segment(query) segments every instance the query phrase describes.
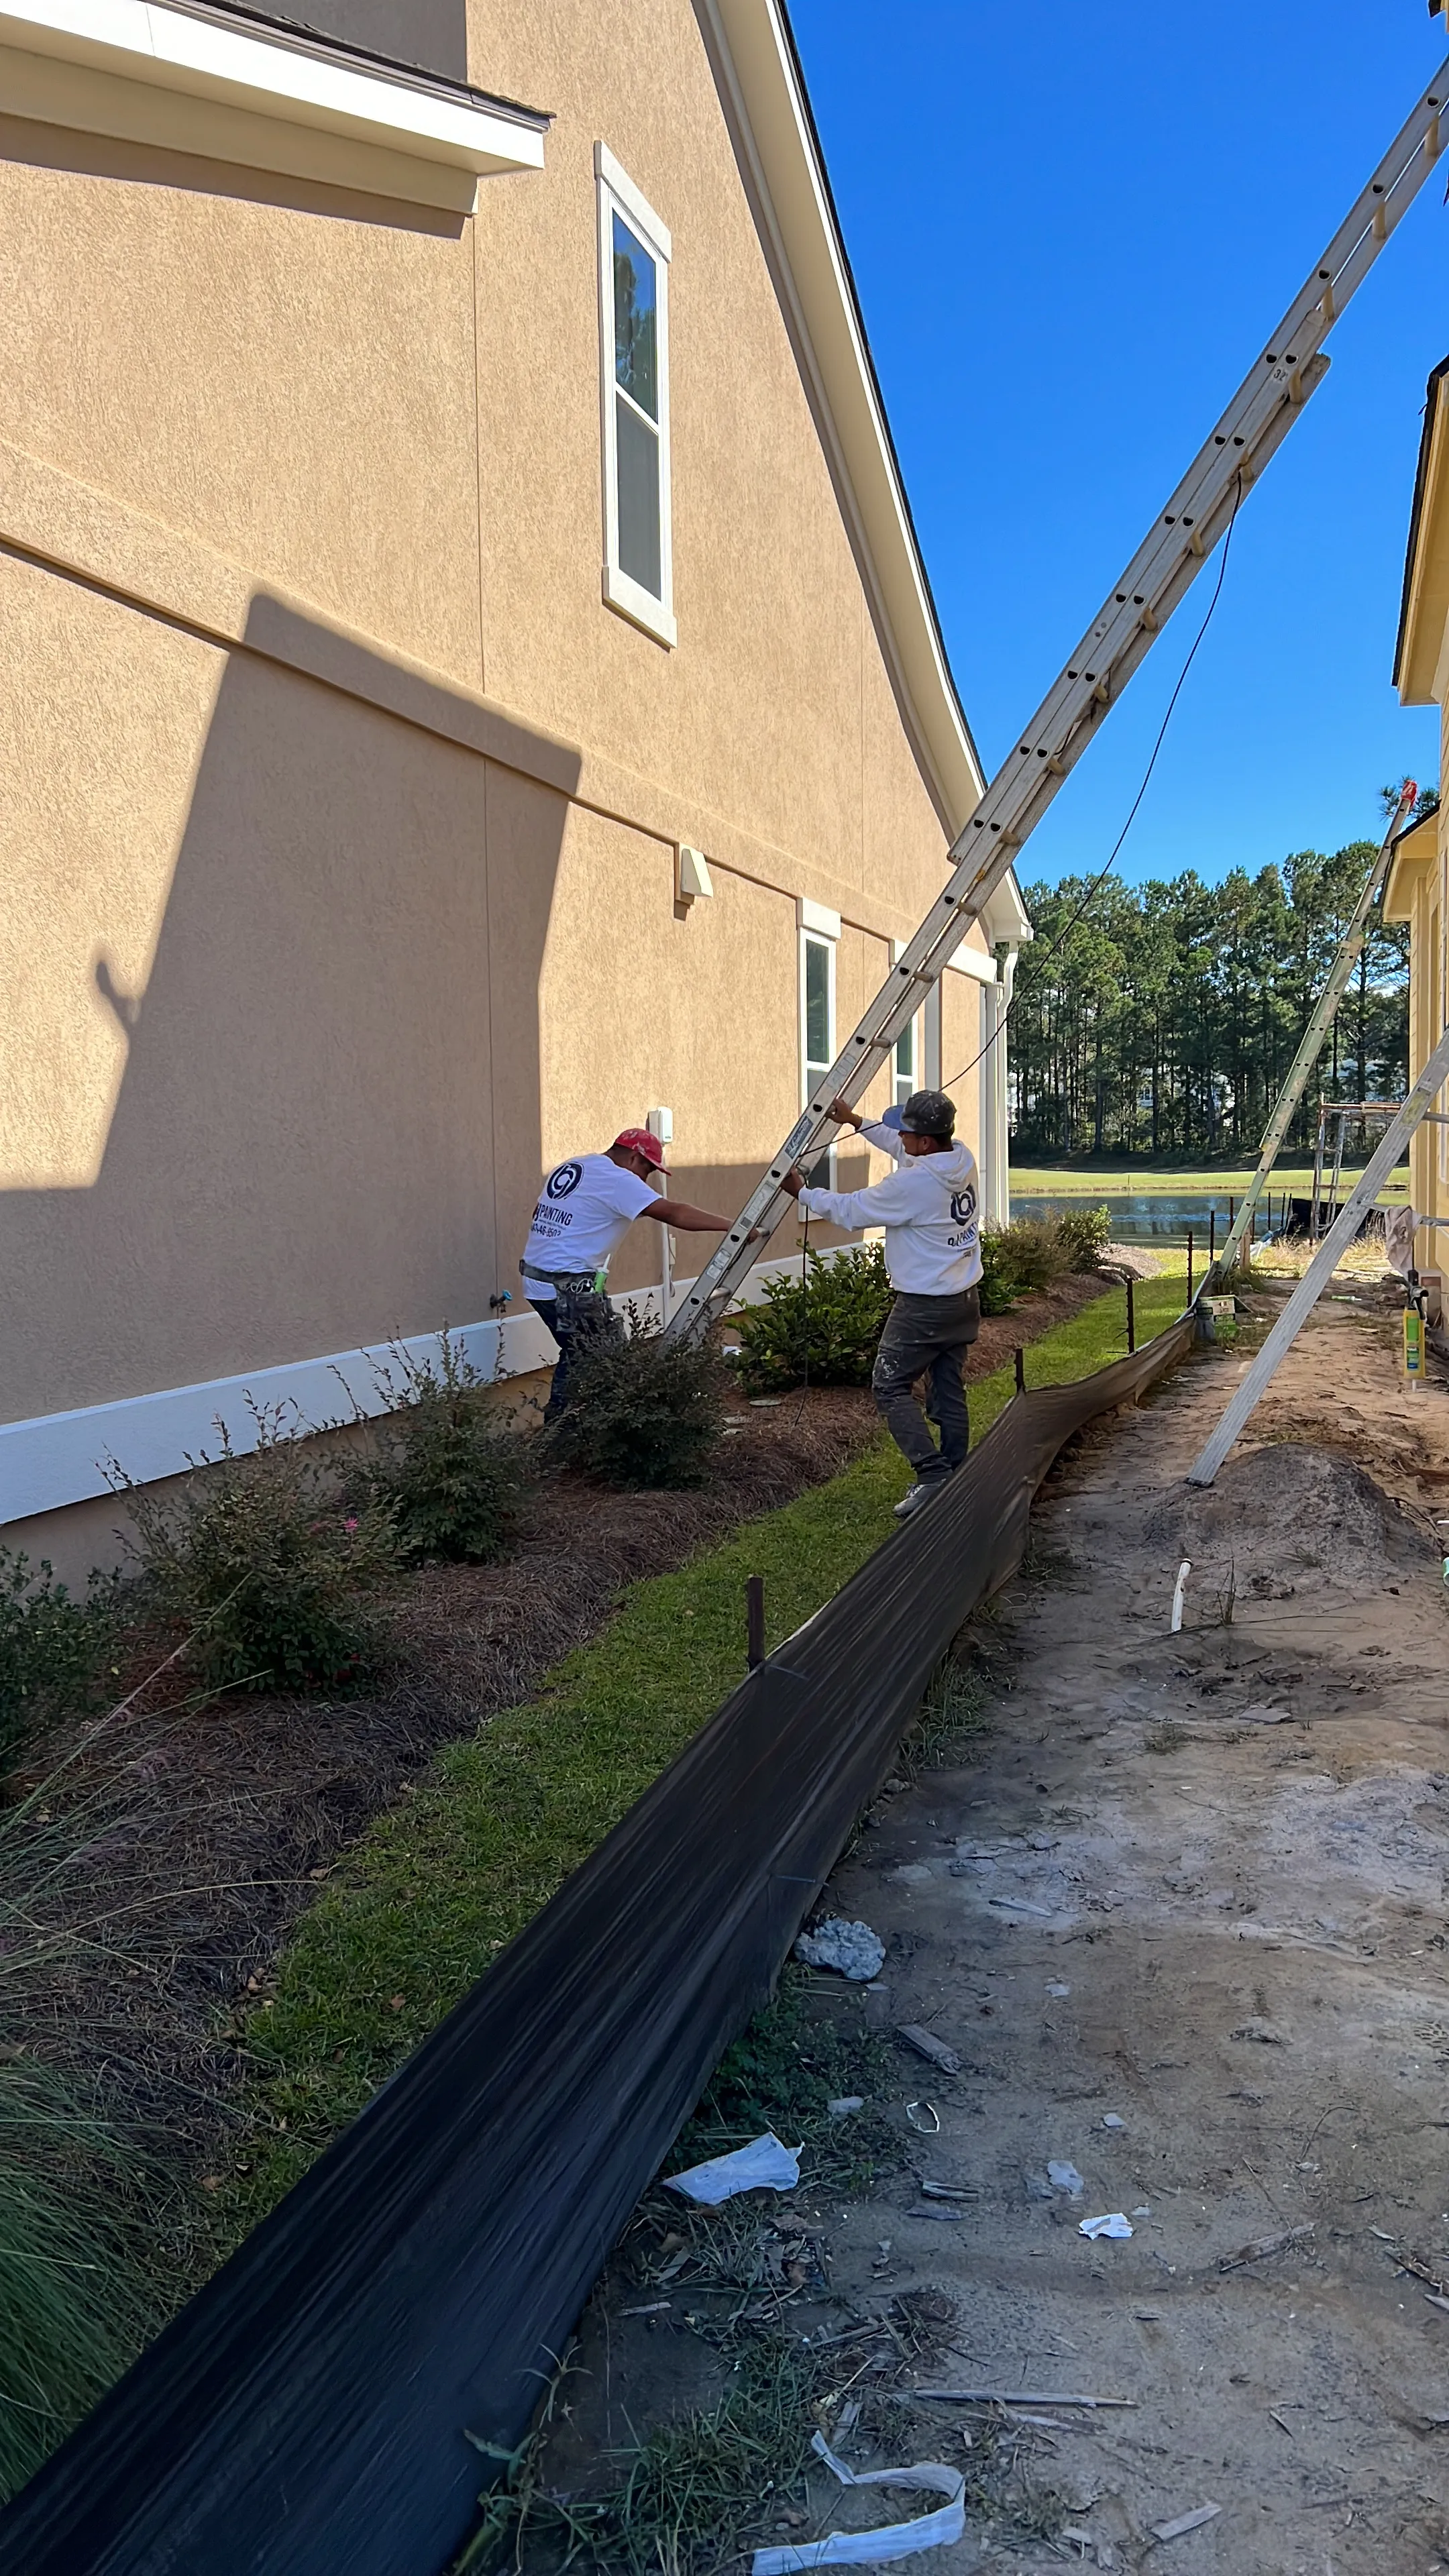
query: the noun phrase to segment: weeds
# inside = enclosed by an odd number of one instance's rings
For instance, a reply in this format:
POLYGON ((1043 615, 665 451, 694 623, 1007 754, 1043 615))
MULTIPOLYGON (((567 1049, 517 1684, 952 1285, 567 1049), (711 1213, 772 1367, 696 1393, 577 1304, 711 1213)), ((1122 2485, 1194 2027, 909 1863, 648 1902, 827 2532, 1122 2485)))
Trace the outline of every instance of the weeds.
POLYGON ((669 2169, 676 2172, 740 2145, 769 2127, 783 2140, 806 2147, 813 2185, 862 2190, 883 2163, 898 2161, 899 2143, 883 2121, 869 2112, 832 2120, 825 2106, 832 2100, 861 2095, 868 2103, 888 2091, 895 2064, 886 2043, 866 2027, 861 1997, 844 1990, 829 2012, 812 2011, 810 1974, 791 1959, 783 1968, 776 1994, 725 2053, 670 2158, 669 2169))
POLYGON ((628 1332, 623 1344, 597 1346, 581 1357, 571 1380, 568 1406, 544 1435, 550 1455, 614 1486, 635 1489, 687 1487, 702 1483, 723 1433, 726 1373, 712 1345, 699 1339, 668 1342, 631 1307, 627 1308, 628 1332))
POLYGON ((0 2061, 0 2341, 0 2500, 10 2497, 119 2374, 143 2340, 151 2320, 115 2223, 115 2193, 127 2160, 104 2122, 79 2111, 56 2079, 16 2050, 0 2061))
POLYGON ((391 1409, 378 1428, 376 1454, 362 1477, 362 1491, 393 1526, 400 1555, 412 1564, 432 1560, 485 1563, 507 1556, 515 1540, 531 1478, 522 1436, 500 1424, 494 1392, 446 1329, 438 1335, 438 1364, 399 1349, 395 1369, 381 1372, 379 1385, 391 1409))
POLYGON ((223 1424, 219 1454, 187 1462, 208 1472, 192 1477, 177 1494, 161 1495, 113 1470, 114 1488, 125 1494, 137 1529, 133 1547, 146 1602, 164 1622, 193 1632, 184 1659, 207 1689, 328 1691, 355 1685, 367 1676, 379 1645, 378 1587, 395 1565, 397 1543, 390 1518, 370 1503, 348 1512, 337 1496, 334 1477, 303 1445, 307 1426, 287 1408, 253 1408, 257 1446, 238 1455, 223 1424))
POLYGON ((1170 1755, 1183 1750, 1192 1740, 1189 1731, 1176 1721, 1168 1719, 1143 1736, 1143 1750, 1154 1755, 1170 1755))

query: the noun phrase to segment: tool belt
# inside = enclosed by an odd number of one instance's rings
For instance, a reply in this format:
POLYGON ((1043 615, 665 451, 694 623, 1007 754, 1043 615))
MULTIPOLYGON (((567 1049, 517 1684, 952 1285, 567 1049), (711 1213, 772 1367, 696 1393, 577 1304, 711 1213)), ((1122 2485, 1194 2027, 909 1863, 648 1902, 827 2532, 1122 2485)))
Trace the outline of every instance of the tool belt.
POLYGON ((567 1288, 580 1288, 602 1292, 607 1278, 607 1270, 597 1270, 586 1273, 556 1273, 540 1269, 520 1258, 519 1273, 527 1281, 536 1281, 547 1285, 556 1291, 567 1288))

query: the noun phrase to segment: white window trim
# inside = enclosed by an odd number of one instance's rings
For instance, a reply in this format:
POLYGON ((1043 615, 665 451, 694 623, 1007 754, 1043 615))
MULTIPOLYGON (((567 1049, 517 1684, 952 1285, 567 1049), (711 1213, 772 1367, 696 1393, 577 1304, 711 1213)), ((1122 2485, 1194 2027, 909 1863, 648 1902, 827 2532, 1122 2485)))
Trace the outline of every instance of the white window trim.
POLYGON ((166 139, 143 115, 144 93, 170 92, 175 141, 192 152, 305 175, 334 176, 333 163, 310 157, 305 135, 329 138, 326 151, 368 146, 376 160, 336 161, 336 174, 386 193, 472 209, 480 174, 542 167, 546 117, 448 94, 441 86, 343 60, 251 25, 228 26, 147 0, 0 0, 0 56, 7 107, 19 114, 141 141, 166 139))
MULTIPOLYGON (((924 1066, 929 1034, 926 1019, 925 1003, 908 1025, 913 1038, 914 1071, 911 1077, 912 1089, 939 1088, 939 1084, 929 1081, 924 1066)), ((891 1094, 894 1105, 903 1105, 895 1100, 900 1079, 896 1049, 893 1045, 891 1053, 891 1094)), ((891 939, 891 963, 898 965, 907 943, 897 939, 891 939)), ((938 986, 932 985, 931 992, 937 992, 938 986)))
POLYGON ((842 919, 841 914, 803 895, 797 898, 797 919, 800 929, 810 931, 829 941, 838 942, 842 933, 842 919))
POLYGON ((669 649, 678 644, 677 624, 673 613, 671 463, 668 306, 672 235, 605 144, 595 142, 599 287, 601 432, 603 473, 604 560, 601 584, 605 603, 669 649), (659 459, 661 599, 657 599, 621 569, 618 558, 612 215, 617 210, 655 259, 657 271, 656 341, 659 388, 659 459))

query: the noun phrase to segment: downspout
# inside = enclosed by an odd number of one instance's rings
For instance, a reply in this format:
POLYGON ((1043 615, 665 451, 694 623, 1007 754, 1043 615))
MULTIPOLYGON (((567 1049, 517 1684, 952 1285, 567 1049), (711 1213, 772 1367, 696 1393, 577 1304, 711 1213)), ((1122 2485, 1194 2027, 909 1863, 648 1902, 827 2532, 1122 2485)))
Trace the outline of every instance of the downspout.
POLYGON ((998 950, 996 983, 985 988, 991 1021, 986 1063, 987 1095, 983 1125, 989 1139, 985 1218, 993 1229, 1003 1229, 1010 1221, 1008 1065, 1006 1034, 1019 951, 1017 942, 998 950))

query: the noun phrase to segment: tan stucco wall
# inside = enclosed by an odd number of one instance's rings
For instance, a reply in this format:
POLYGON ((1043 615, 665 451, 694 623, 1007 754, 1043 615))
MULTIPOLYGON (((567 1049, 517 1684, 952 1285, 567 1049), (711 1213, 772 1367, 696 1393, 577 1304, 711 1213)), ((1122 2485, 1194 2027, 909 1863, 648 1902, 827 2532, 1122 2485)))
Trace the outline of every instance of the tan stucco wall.
MULTIPOLYGON (((476 1317, 516 1278, 516 1254, 542 1166, 665 1103, 676 1113, 676 1190, 731 1211, 799 1109, 796 895, 839 908, 838 1027, 844 1034, 941 882, 944 835, 911 756, 687 0, 629 0, 598 10, 491 2, 472 13, 473 77, 556 109, 544 174, 484 181, 476 220, 457 229, 183 163, 0 122, 0 436, 22 452, 0 476, 0 534, 48 560, 1 560, 0 1211, 0 1421, 92 1404, 476 1317), (675 600, 680 642, 671 654, 602 603, 595 139, 605 139, 670 226, 675 600), (674 839, 706 848, 717 892, 680 916, 674 839), (405 656, 456 685, 455 701, 398 668, 405 656)), ((946 977, 942 1067, 966 1066, 979 1048, 979 987, 946 977)), ((652 1228, 617 1268, 622 1288, 658 1277, 652 1228)), ((975 1139, 975 1072, 957 1086, 963 1131, 975 1139)), ((866 1177, 866 1157, 840 1153, 842 1183, 866 1177)))

